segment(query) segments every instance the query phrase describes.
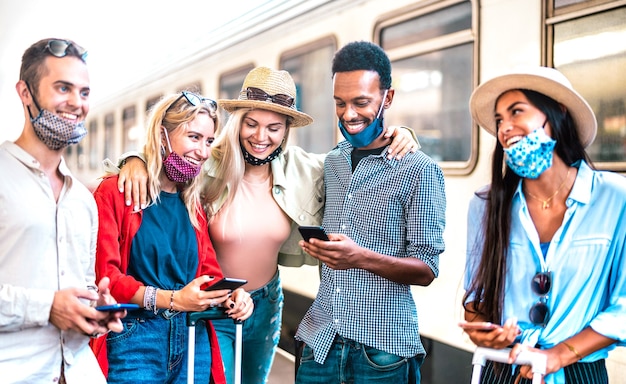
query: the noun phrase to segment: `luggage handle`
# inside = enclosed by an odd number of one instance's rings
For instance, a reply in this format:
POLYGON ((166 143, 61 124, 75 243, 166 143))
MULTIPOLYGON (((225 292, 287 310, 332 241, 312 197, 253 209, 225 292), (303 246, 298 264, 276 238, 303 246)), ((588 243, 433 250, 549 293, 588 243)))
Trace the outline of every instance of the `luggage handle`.
POLYGON ((187 326, 195 326, 199 320, 214 320, 228 318, 228 315, 225 313, 226 309, 222 307, 209 307, 207 310, 198 312, 187 312, 186 322, 187 320, 187 326))
MULTIPOLYGON (((502 363, 508 363, 511 348, 501 349, 494 349, 481 347, 477 347, 473 355, 472 364, 474 367, 472 374, 472 384, 478 384, 480 379, 481 372, 487 360, 490 360, 502 363)), ((537 352, 522 350, 514 362, 514 364, 521 365, 530 365, 533 373, 533 384, 540 384, 542 377, 546 372, 547 358, 544 354, 537 352)))
MULTIPOLYGON (((206 310, 198 312, 187 312, 186 323, 189 328, 189 333, 188 337, 189 341, 188 348, 188 365, 187 369, 188 379, 188 383, 193 383, 194 373, 194 368, 193 357, 195 353, 195 333, 193 329, 199 320, 213 320, 229 318, 225 308, 221 307, 211 307, 206 310)), ((242 330, 243 322, 239 320, 233 320, 236 325, 236 337, 235 360, 235 384, 241 384, 241 373, 242 337, 242 330)))

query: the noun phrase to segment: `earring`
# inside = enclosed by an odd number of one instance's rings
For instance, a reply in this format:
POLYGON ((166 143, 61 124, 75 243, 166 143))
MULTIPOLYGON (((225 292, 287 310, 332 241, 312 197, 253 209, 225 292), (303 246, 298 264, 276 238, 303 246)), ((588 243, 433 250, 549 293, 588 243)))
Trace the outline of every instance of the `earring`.
POLYGON ((161 154, 162 158, 164 158, 166 154, 166 151, 163 145, 161 143, 161 154))

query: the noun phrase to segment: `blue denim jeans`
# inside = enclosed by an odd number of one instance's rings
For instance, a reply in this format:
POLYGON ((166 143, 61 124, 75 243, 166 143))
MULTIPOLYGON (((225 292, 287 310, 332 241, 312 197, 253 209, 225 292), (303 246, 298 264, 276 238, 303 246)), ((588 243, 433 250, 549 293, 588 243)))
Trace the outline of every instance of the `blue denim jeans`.
MULTIPOLYGON (((242 383, 249 384, 266 384, 273 361, 275 351, 279 341, 281 328, 283 302, 284 298, 278 272, 266 286, 250 292, 254 305, 253 315, 244 322, 242 336, 243 341, 242 356, 242 383)), ((212 321, 217 334, 221 353, 224 364, 228 384, 234 384, 234 371, 235 325, 233 321, 229 319, 212 321)))
POLYGON ((419 384, 421 379, 419 370, 424 360, 424 355, 418 355, 411 358, 406 358, 385 352, 342 337, 337 336, 323 365, 315 362, 312 349, 305 344, 296 380, 296 384, 325 384, 342 383, 363 384, 378 383, 382 384, 397 383, 419 384))
MULTIPOLYGON (((122 321, 124 328, 121 333, 108 333, 107 338, 107 347, 109 367, 108 383, 141 383, 145 384, 160 383, 187 383, 187 372, 188 328, 186 324, 186 313, 180 313, 167 320, 162 314, 162 309, 157 316, 147 310, 131 311, 122 321)), ((204 321, 199 321, 195 329, 196 336, 194 366, 194 383, 208 383, 210 377, 211 355, 207 329, 204 321)))

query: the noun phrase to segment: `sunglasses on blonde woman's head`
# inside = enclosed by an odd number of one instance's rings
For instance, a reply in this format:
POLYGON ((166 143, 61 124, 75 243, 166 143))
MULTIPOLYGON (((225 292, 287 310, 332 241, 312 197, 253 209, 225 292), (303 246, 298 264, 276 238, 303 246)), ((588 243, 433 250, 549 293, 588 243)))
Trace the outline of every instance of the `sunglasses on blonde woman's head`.
POLYGON ((66 40, 53 39, 48 41, 48 42, 44 49, 54 56, 60 58, 67 56, 69 47, 73 46, 78 54, 79 54, 82 60, 85 60, 87 56, 87 51, 82 47, 76 44, 66 40))
POLYGON ((207 106, 209 110, 213 113, 215 113, 217 109, 217 103, 216 101, 199 95, 192 92, 186 91, 182 91, 180 96, 172 103, 166 112, 182 98, 184 98, 190 105, 195 106, 203 105, 207 106))
POLYGON ((539 296, 539 301, 532 306, 529 312, 529 318, 533 324, 545 327, 550 317, 550 312, 547 303, 548 292, 550 292, 552 283, 551 272, 538 272, 533 277, 531 281, 531 288, 534 293, 539 296))
POLYGON ((252 87, 248 87, 246 90, 246 95, 248 100, 266 101, 270 101, 277 104, 290 108, 294 105, 294 98, 290 96, 285 94, 281 94, 269 95, 264 91, 258 88, 252 87))

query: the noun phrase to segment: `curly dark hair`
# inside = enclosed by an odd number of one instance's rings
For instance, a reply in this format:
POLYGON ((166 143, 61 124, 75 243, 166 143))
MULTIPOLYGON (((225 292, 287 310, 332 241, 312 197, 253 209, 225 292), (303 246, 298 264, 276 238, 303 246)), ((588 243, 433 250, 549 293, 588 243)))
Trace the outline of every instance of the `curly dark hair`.
POLYGON ((373 43, 365 41, 356 41, 347 44, 335 53, 332 63, 332 72, 333 76, 338 72, 346 72, 360 70, 365 70, 374 71, 378 73, 380 80, 381 89, 389 89, 391 86, 391 64, 387 55, 381 47, 373 43))

